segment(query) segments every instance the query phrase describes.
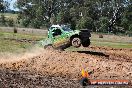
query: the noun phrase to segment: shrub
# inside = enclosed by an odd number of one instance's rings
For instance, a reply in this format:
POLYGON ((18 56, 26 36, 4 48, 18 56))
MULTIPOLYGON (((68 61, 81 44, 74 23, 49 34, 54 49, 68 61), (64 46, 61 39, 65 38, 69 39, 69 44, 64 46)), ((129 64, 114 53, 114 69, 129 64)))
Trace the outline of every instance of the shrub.
POLYGON ((4 15, 2 13, 0 20, 2 26, 6 24, 6 20, 4 15))
POLYGON ((30 19, 24 18, 26 19, 22 19, 22 24, 24 27, 28 27, 30 23, 30 19))
POLYGON ((14 20, 12 18, 8 18, 7 21, 7 25, 11 27, 12 27, 16 24, 14 24, 14 20))

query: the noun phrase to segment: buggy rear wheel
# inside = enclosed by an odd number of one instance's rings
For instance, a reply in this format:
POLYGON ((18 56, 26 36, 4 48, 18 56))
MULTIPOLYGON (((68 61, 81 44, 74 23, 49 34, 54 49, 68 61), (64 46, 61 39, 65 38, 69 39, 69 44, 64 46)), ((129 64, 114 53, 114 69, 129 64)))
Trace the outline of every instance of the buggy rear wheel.
POLYGON ((82 46, 84 47, 88 47, 90 44, 90 39, 87 39, 82 41, 82 46))

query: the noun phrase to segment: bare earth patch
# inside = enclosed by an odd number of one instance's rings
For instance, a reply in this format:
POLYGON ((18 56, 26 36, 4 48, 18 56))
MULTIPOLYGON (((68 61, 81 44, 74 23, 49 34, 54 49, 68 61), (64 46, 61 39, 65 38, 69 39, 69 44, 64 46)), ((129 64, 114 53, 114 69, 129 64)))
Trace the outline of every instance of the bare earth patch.
MULTIPOLYGON (((87 70, 88 72, 92 72, 90 75, 90 79, 127 79, 131 81, 132 81, 132 50, 130 49, 116 49, 112 48, 102 47, 91 46, 91 47, 85 49, 85 51, 71 52, 63 51, 51 50, 47 50, 39 49, 41 50, 34 49, 34 52, 30 53, 26 53, 26 54, 22 56, 17 58, 17 60, 13 59, 12 60, 14 61, 9 61, 6 58, 6 61, 1 61, 0 68, 0 79, 2 87, 10 87, 8 86, 15 87, 28 87, 26 88, 33 87, 46 87, 50 88, 53 87, 60 88, 64 87, 65 88, 69 87, 76 88, 81 87, 79 83, 79 81, 81 77, 81 69, 83 68, 87 70), (11 82, 8 80, 12 80, 11 82)), ((15 58, 17 57, 13 57, 11 58, 15 58)), ((0 59, 1 60, 5 59, 3 58, 4 59, 0 59)), ((117 88, 119 87, 114 87, 117 88)))

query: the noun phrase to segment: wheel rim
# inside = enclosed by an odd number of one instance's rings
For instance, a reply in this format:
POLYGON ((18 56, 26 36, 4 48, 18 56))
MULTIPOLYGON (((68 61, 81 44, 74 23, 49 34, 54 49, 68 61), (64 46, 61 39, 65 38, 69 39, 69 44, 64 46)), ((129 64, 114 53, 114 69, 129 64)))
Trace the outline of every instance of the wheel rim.
POLYGON ((72 41, 72 45, 76 47, 80 46, 81 42, 79 38, 74 38, 72 41))

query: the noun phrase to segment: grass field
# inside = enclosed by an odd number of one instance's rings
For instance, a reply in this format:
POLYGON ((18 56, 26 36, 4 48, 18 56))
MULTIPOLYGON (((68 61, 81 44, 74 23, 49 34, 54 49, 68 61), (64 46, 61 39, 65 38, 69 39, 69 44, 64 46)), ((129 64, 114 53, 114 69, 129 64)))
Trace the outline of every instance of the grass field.
POLYGON ((0 13, 0 16, 3 15, 7 18, 11 18, 15 20, 17 19, 18 15, 18 14, 6 13, 0 13))
POLYGON ((128 43, 116 42, 103 42, 95 41, 91 41, 92 46, 93 45, 100 46, 105 46, 113 48, 132 48, 132 44, 128 43))
MULTIPOLYGON (((132 48, 132 37, 128 37, 111 35, 104 35, 104 38, 100 38, 99 39, 98 34, 92 34, 91 41, 91 45, 100 46, 105 46, 115 48, 132 48)), ((26 43, 21 43, 13 41, 5 40, 3 39, 6 38, 25 39, 36 40, 40 40, 44 38, 44 36, 31 35, 21 34, 8 33, 0 32, 0 40, 1 38, 0 45, 0 51, 8 51, 8 48, 10 52, 11 50, 15 51, 17 49, 15 48, 25 49, 25 47, 31 46, 30 44, 26 43)), ((5 13, 4 12, 5 17, 9 18, 8 17, 15 19, 14 20, 16 19, 18 15, 17 14, 5 13)), ((0 13, 1 16, 3 14, 1 13, 0 13)))
POLYGON ((40 40, 44 38, 43 36, 38 36, 32 35, 22 34, 8 33, 0 32, 0 52, 19 52, 17 53, 21 52, 19 53, 26 51, 26 49, 30 48, 34 45, 32 43, 26 42, 21 42, 15 41, 5 40, 5 38, 15 39, 18 40, 16 39, 21 40, 21 39, 34 40, 40 40))
POLYGON ((41 36, 37 35, 34 35, 24 34, 12 33, 0 32, 0 38, 9 38, 22 39, 28 39, 35 40, 39 40, 44 38, 44 36, 40 35, 41 36))
MULTIPOLYGON (((22 40, 20 39, 35 40, 33 41, 38 40, 40 40, 45 38, 47 36, 38 35, 34 35, 20 34, 10 33, 0 32, 0 52, 23 52, 32 47, 33 45, 32 43, 26 42, 19 42, 17 41, 5 40, 5 38, 9 39, 7 38, 13 39, 17 39, 22 40)), ((98 46, 103 46, 115 48, 132 48, 132 37, 125 37, 110 35, 104 35, 104 38, 98 38, 98 35, 96 34, 92 34, 91 41, 91 45, 98 46)), ((74 49, 75 50, 79 50, 72 47, 68 48, 72 50, 74 49)))
POLYGON ((115 48, 132 48, 132 37, 122 36, 108 35, 104 35, 104 38, 98 38, 100 37, 96 34, 92 34, 91 40, 91 44, 93 45, 100 46, 105 46, 115 48))
POLYGON ((5 40, 1 39, 0 44, 0 52, 15 52, 19 53, 20 51, 20 53, 26 51, 26 49, 30 47, 32 45, 29 43, 20 43, 13 41, 5 40))

